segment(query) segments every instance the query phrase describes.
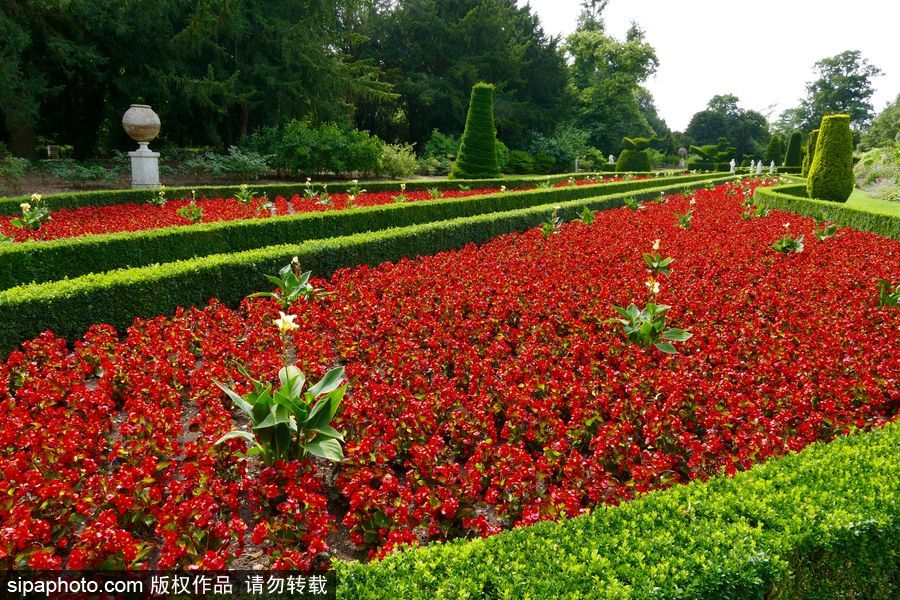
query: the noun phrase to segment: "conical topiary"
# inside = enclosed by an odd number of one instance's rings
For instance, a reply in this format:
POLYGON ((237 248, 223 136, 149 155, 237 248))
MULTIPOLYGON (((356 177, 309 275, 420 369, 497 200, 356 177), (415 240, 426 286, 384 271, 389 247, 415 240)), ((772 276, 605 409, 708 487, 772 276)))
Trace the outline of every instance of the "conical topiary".
POLYGON ((809 169, 815 154, 815 148, 819 132, 819 129, 814 129, 808 136, 806 147, 806 151, 803 160, 801 175, 804 177, 808 176, 809 169))
POLYGON ((853 155, 853 139, 850 127, 850 116, 845 114, 823 116, 819 132, 813 159, 810 165, 807 181, 807 193, 810 198, 840 202, 845 202, 852 192, 854 183, 852 153, 853 155))
POLYGON ((794 131, 790 137, 784 161, 784 167, 801 167, 801 142, 802 136, 799 131, 794 131))
POLYGON ((765 163, 768 164, 774 162, 777 164, 782 161, 785 153, 784 145, 781 136, 777 134, 773 134, 770 138, 765 154, 765 163))
POLYGON ((493 85, 485 83, 476 83, 472 89, 469 109, 459 151, 449 174, 449 178, 470 179, 497 178, 500 174, 496 152, 496 135, 493 112, 493 85))

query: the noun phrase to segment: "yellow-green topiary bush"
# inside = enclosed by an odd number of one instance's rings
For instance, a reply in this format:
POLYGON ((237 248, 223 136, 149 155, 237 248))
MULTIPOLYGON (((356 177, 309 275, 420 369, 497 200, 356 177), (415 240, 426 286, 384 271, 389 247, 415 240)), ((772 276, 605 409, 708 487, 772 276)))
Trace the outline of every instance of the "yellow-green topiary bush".
POLYGON ((807 182, 807 193, 810 198, 840 202, 845 202, 852 192, 854 183, 852 158, 853 142, 850 126, 850 116, 845 114, 824 116, 820 128, 813 159, 810 165, 807 182))

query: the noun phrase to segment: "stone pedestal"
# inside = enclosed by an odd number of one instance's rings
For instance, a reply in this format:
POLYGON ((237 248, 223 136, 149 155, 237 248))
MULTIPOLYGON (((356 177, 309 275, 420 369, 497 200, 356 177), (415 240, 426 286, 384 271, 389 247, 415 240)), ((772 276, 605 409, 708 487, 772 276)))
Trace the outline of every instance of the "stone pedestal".
POLYGON ((132 188, 158 188, 160 184, 159 177, 159 159, 160 153, 156 152, 150 150, 147 142, 140 142, 138 150, 127 153, 131 159, 132 171, 132 188))

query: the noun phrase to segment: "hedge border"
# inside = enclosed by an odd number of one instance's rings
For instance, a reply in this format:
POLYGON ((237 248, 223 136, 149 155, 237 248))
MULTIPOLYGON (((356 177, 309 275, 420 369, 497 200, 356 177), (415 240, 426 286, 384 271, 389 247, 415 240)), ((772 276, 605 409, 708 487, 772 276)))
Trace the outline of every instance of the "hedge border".
POLYGON ((72 279, 21 286, 0 292, 0 355, 4 355, 19 343, 49 329, 68 339, 77 338, 93 323, 107 323, 124 330, 137 317, 150 317, 173 313, 178 307, 205 305, 212 296, 229 305, 235 305, 247 295, 265 286, 263 274, 274 273, 294 256, 298 256, 304 269, 311 269, 315 275, 325 277, 340 268, 363 264, 370 265, 460 248, 470 243, 482 243, 503 234, 526 230, 544 222, 555 205, 560 207, 560 215, 568 219, 574 218, 585 205, 595 210, 606 210, 623 206, 626 198, 650 199, 660 195, 695 189, 702 184, 726 182, 734 179, 730 176, 594 197, 539 205, 506 212, 491 213, 331 238, 308 240, 299 244, 277 245, 232 254, 220 254, 150 266, 91 274, 72 279))
POLYGON ((56 240, 0 245, 0 289, 85 275, 90 273, 187 259, 213 254, 244 251, 256 248, 434 221, 491 212, 503 211, 603 194, 705 179, 712 175, 678 175, 678 176, 514 192, 398 204, 389 204, 336 211, 312 212, 260 219, 247 219, 129 232, 82 236, 56 240))
MULTIPOLYGON (((434 179, 360 181, 357 185, 371 192, 397 190, 403 182, 409 191, 425 190, 433 187, 440 189, 457 189, 462 184, 474 189, 486 186, 498 187, 502 185, 535 185, 542 181, 560 182, 572 177, 594 174, 603 171, 583 171, 585 172, 534 176, 511 176, 495 179, 460 180, 434 179)), ((104 206, 145 202, 156 193, 156 189, 115 189, 43 195, 42 199, 51 210, 92 206, 104 206)), ((240 185, 193 186, 165 187, 169 198, 181 198, 190 197, 192 189, 196 191, 199 197, 211 198, 220 197, 234 197, 240 185)), ((288 198, 304 192, 306 183, 294 182, 274 184, 257 184, 247 182, 251 189, 259 194, 266 193, 271 197, 282 196, 288 198)), ((31 202, 31 194, 11 197, 0 197, 0 215, 20 214, 20 203, 31 202)), ((343 193, 352 185, 350 181, 327 183, 330 193, 343 193)), ((322 190, 323 182, 314 182, 313 187, 318 191, 322 190)), ((642 172, 632 175, 648 175, 642 172)))
POLYGON ((895 423, 867 433, 857 433, 827 444, 817 443, 796 454, 774 459, 731 477, 722 476, 653 493, 615 507, 600 506, 591 514, 556 523, 546 522, 475 541, 458 541, 395 553, 381 561, 367 564, 335 561, 339 598, 454 598, 509 597, 558 598, 669 598, 712 599, 774 598, 813 599, 846 597, 888 599, 900 591, 900 471, 893 466, 900 449, 900 424, 895 423))
POLYGON ((819 218, 824 217, 836 224, 874 233, 893 239, 900 239, 900 218, 885 214, 848 207, 842 203, 806 198, 806 184, 801 182, 767 188, 757 188, 754 195, 754 201, 763 202, 770 208, 792 212, 810 217, 819 218))

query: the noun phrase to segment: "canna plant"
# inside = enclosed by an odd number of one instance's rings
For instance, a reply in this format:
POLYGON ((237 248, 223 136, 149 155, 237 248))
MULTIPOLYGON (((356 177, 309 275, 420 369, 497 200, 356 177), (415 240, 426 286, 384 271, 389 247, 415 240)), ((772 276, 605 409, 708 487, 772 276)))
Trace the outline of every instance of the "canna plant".
POLYGON ((439 199, 443 197, 443 192, 439 189, 436 187, 432 187, 434 188, 428 188, 428 191, 431 199, 439 199))
POLYGON ((802 252, 804 248, 804 236, 801 234, 795 237, 790 235, 788 230, 789 226, 789 223, 785 223, 785 235, 771 245, 772 249, 785 254, 802 252))
POLYGON ((544 240, 548 239, 552 235, 558 233, 560 227, 562 223, 562 219, 558 214, 560 207, 554 207, 554 208, 549 219, 541 225, 541 232, 544 240))
POLYGON ((242 368, 238 369, 253 383, 253 390, 242 396, 220 383, 215 383, 249 417, 251 431, 234 430, 221 437, 216 443, 238 438, 246 440, 249 445, 248 454, 259 454, 265 464, 272 467, 279 460, 300 459, 310 455, 337 462, 343 459, 342 447, 343 435, 331 425, 346 390, 343 366, 331 370, 317 383, 304 390, 306 378, 298 368, 292 365, 284 367, 278 372, 279 384, 277 388, 254 379, 242 368))
POLYGON ((192 223, 196 224, 202 220, 203 214, 203 208, 197 205, 195 200, 193 198, 188 205, 183 206, 177 210, 177 213, 192 223))
POLYGON ((592 224, 596 218, 594 212, 590 210, 586 205, 579 213, 577 219, 586 225, 592 224))
POLYGON ((685 341, 691 338, 692 334, 682 329, 666 327, 666 314, 671 307, 670 306, 649 302, 642 311, 633 303, 627 308, 613 307, 623 318, 617 319, 623 326, 623 331, 627 339, 642 347, 648 347, 652 345, 662 352, 668 354, 678 354, 672 341, 685 341))
POLYGON ((664 258, 658 252, 660 240, 655 240, 653 247, 653 253, 643 253, 643 258, 648 267, 648 269, 651 273, 665 275, 669 275, 669 267, 674 260, 675 259, 670 257, 664 258))
POLYGON ((42 196, 36 193, 31 195, 31 203, 26 202, 19 205, 22 211, 22 216, 10 220, 10 224, 16 227, 28 230, 38 230, 45 221, 50 220, 50 211, 48 207, 42 203, 42 196))
POLYGON ((148 201, 153 206, 161 207, 165 205, 167 201, 166 192, 166 187, 161 185, 158 189, 156 193, 151 195, 148 201))
POLYGON ((632 210, 641 210, 645 207, 634 197, 629 197, 624 199, 624 203, 626 207, 632 210))
POLYGON ((690 228, 693 217, 694 211, 694 205, 696 201, 692 198, 689 203, 690 207, 688 211, 684 214, 674 213, 674 215, 678 221, 678 226, 681 228, 686 230, 690 228))
POLYGON ((309 282, 311 271, 301 272, 298 257, 294 257, 290 263, 280 269, 278 275, 269 275, 265 277, 277 287, 275 292, 260 292, 249 295, 248 297, 268 297, 277 300, 286 311, 297 299, 302 298, 308 300, 328 295, 328 293, 312 286, 309 282))
POLYGON ((242 204, 249 204, 254 198, 255 192, 250 189, 248 184, 241 184, 238 190, 235 194, 235 199, 242 204))
POLYGON ((886 279, 878 279, 877 283, 879 295, 878 302, 878 306, 892 307, 896 307, 900 306, 900 284, 894 285, 886 279))

